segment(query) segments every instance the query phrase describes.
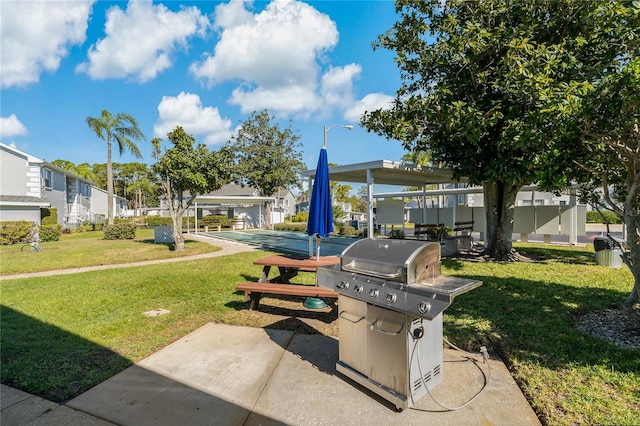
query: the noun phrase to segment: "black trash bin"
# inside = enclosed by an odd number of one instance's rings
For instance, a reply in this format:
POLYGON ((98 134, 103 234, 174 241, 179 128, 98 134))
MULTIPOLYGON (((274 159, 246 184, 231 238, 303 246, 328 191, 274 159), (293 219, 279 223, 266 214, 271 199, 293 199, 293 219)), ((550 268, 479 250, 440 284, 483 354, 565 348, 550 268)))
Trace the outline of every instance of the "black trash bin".
POLYGON ((622 253, 620 249, 615 247, 614 243, 609 238, 603 237, 598 237, 594 239, 595 260, 597 265, 607 266, 616 268, 620 268, 622 265, 622 253))
POLYGON ((595 251, 607 250, 611 250, 615 248, 612 241, 608 238, 604 237, 596 237, 593 242, 595 251))

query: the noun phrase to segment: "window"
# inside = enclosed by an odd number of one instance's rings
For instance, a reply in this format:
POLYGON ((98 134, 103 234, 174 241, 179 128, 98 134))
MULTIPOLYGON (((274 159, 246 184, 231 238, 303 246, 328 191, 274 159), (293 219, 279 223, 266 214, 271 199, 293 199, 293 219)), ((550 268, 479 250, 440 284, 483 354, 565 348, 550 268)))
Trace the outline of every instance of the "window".
POLYGON ((53 185, 52 178, 52 171, 48 169, 44 169, 43 172, 44 187, 47 188, 52 188, 52 183, 53 185))

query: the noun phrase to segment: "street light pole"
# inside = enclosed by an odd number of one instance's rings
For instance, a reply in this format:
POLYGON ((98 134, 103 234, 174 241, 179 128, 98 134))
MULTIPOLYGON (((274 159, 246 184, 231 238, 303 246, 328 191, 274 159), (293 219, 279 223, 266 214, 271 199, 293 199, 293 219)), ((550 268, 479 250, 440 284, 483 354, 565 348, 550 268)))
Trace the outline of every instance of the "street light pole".
POLYGON ((324 139, 323 148, 327 149, 327 134, 328 130, 334 127, 341 127, 349 130, 353 130, 354 126, 350 125, 343 125, 333 124, 335 125, 328 126, 324 126, 324 139))

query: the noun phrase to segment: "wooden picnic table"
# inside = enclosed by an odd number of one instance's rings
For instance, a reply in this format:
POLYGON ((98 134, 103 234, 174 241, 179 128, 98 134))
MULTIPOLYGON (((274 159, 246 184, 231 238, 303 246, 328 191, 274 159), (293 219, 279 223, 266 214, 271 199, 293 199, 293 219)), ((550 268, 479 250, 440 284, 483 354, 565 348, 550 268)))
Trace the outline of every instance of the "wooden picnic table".
POLYGON ((260 278, 258 282, 246 282, 237 285, 236 289, 245 292, 245 300, 251 300, 250 309, 257 309, 262 295, 264 293, 292 295, 308 297, 324 297, 337 298, 338 294, 329 289, 312 285, 291 284, 290 279, 294 277, 300 272, 316 272, 318 267, 328 265, 336 264, 340 262, 340 257, 321 257, 317 261, 315 257, 309 258, 296 258, 279 255, 273 255, 262 259, 254 260, 254 264, 263 266, 263 270, 260 278), (280 274, 279 276, 270 280, 268 278, 272 267, 277 267, 280 274))
POLYGON ((317 261, 315 257, 307 258, 296 258, 279 255, 274 255, 259 259, 252 262, 256 265, 263 265, 263 270, 259 282, 289 283, 291 278, 295 277, 300 272, 316 272, 319 266, 331 265, 340 263, 340 257, 328 256, 321 257, 317 261), (277 267, 280 273, 279 276, 270 280, 268 278, 272 267, 277 267))

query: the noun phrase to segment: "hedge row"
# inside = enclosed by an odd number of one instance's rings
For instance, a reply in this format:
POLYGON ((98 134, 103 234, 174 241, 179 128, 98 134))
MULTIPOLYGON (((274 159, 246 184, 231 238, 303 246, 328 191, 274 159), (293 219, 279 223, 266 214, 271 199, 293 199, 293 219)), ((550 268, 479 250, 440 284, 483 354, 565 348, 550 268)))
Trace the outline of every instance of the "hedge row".
POLYGON ((284 231, 305 232, 307 228, 307 224, 306 222, 302 223, 298 222, 294 223, 289 222, 285 223, 274 224, 274 230, 284 231))
POLYGON ((230 219, 226 216, 222 215, 209 215, 204 217, 199 221, 199 225, 204 226, 215 227, 219 226, 224 227, 231 227, 232 224, 230 219))
POLYGON ((598 211, 592 210, 594 211, 586 211, 586 223, 603 223, 616 224, 620 224, 621 222, 620 218, 614 213, 610 211, 602 211, 602 215, 598 211), (602 218, 604 214, 605 219, 602 218))
POLYGON ((25 243, 32 241, 33 239, 37 239, 42 242, 54 241, 58 241, 62 233, 62 226, 58 224, 44 225, 40 226, 33 222, 23 220, 19 221, 4 221, 0 222, 0 245, 7 245, 25 243))

